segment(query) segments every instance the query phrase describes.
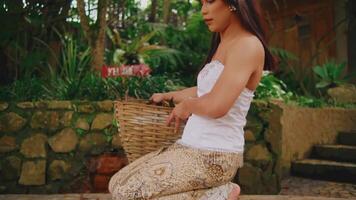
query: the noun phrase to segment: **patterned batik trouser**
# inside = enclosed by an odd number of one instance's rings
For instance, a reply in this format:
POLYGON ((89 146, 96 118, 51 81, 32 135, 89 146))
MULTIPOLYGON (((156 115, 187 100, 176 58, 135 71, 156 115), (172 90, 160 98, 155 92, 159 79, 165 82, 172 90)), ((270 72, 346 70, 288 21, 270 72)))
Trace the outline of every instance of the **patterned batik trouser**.
POLYGON ((163 147, 158 150, 145 155, 136 160, 123 168, 115 174, 114 174, 109 183, 109 190, 112 195, 113 200, 131 200, 135 199, 166 200, 226 200, 230 192, 236 184, 231 182, 237 171, 243 164, 243 154, 239 153, 216 151, 193 148, 178 143, 174 143, 168 147, 163 147))

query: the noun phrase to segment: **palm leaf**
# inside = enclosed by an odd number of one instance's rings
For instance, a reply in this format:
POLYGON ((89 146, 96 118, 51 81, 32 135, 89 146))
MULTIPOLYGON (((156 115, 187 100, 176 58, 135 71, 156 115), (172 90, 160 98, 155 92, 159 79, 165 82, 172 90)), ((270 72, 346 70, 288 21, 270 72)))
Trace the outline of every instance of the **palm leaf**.
POLYGON ((138 51, 138 53, 144 53, 145 51, 156 50, 167 50, 168 48, 163 46, 155 45, 148 45, 141 47, 138 51))
POLYGON ((109 38, 116 47, 121 47, 123 44, 121 37, 119 32, 118 32, 115 28, 112 32, 108 27, 106 32, 109 38))
POLYGON ((134 40, 132 44, 131 46, 130 44, 129 52, 134 52, 132 51, 136 52, 146 44, 156 33, 157 32, 153 31, 149 33, 144 35, 139 39, 134 40))
POLYGON ((179 55, 181 52, 177 50, 169 48, 164 48, 166 49, 153 49, 145 51, 142 55, 145 60, 149 59, 150 60, 154 59, 158 61, 160 63, 165 63, 168 69, 172 70, 177 66, 180 64, 182 64, 182 60, 181 60, 179 55))

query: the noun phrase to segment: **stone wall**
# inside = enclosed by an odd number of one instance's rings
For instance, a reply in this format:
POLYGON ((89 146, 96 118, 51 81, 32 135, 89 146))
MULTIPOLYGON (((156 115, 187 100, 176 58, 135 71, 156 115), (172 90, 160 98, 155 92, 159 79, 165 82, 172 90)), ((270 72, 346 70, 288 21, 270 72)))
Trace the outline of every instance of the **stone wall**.
POLYGON ((273 103, 264 101, 254 100, 251 105, 247 118, 247 123, 244 129, 245 131, 245 141, 244 162, 244 166, 239 169, 234 181, 240 185, 244 194, 277 194, 280 190, 281 177, 278 168, 278 162, 281 156, 280 149, 281 151, 281 127, 280 118, 283 111, 273 103))
MULTIPOLYGON (((123 153, 117 131, 117 126, 113 118, 113 101, 94 102, 46 101, 40 102, 0 103, 0 193, 49 193, 95 191, 105 191, 110 174, 127 164, 127 160, 121 159, 120 155, 113 158, 107 155, 99 156, 105 152, 110 152, 114 150, 123 153)), ((278 157, 273 152, 266 132, 268 125, 268 118, 271 108, 269 103, 255 101, 248 116, 248 122, 246 126, 246 140, 245 163, 244 167, 240 169, 235 177, 235 181, 241 184, 245 193, 253 193, 257 194, 266 193, 277 193, 279 189, 279 180, 275 170, 276 161, 278 157)))
POLYGON ((283 136, 281 143, 281 153, 282 151, 281 159, 282 175, 285 175, 289 173, 291 162, 295 160, 309 157, 313 146, 317 144, 335 144, 338 133, 343 131, 348 132, 352 130, 356 130, 356 109, 330 108, 303 108, 294 106, 290 106, 281 104, 281 108, 283 109, 283 113, 281 117, 282 129, 283 136))
POLYGON ((93 180, 97 177, 89 178, 90 173, 93 171, 93 159, 104 152, 115 152, 118 154, 122 153, 121 144, 117 132, 117 127, 113 120, 113 102, 109 101, 95 102, 44 101, 40 102, 0 103, 0 193, 50 193, 81 191, 83 185, 87 185, 87 190, 93 190, 91 186, 96 184, 93 180))
POLYGON ((236 178, 236 182, 240 183, 244 192, 250 194, 272 194, 277 193, 280 189, 280 181, 290 174, 291 162, 300 159, 309 157, 313 146, 317 144, 331 144, 335 143, 338 132, 356 130, 356 109, 330 108, 309 108, 292 105, 287 105, 279 101, 267 102, 254 100, 247 117, 248 122, 245 128, 245 138, 246 142, 245 151, 245 166, 240 169, 236 178))
MULTIPOLYGON (((117 124, 113 118, 113 101, 91 102, 49 101, 51 102, 42 102, 0 103, 0 193, 49 193, 106 192, 106 185, 111 175, 127 164, 117 130, 117 124)), ((234 181, 241 185, 244 194, 277 194, 280 190, 280 182, 284 175, 288 174, 291 160, 304 157, 314 143, 333 142, 337 131, 355 128, 352 123, 355 119, 355 110, 333 109, 311 109, 286 106, 277 102, 270 102, 254 100, 247 117, 247 123, 245 129, 245 139, 244 166, 237 171, 234 181)))

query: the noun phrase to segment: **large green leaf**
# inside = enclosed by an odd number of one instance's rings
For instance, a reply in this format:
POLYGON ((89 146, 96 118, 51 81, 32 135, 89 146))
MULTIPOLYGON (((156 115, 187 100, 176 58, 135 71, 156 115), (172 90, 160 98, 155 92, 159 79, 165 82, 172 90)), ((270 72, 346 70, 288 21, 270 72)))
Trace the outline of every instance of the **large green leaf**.
POLYGON ((313 67, 313 71, 322 78, 323 78, 327 76, 327 74, 325 74, 325 70, 321 67, 319 66, 315 66, 317 67, 313 67))
POLYGON ((322 88, 326 87, 332 83, 329 81, 324 80, 322 81, 321 81, 318 83, 316 85, 317 88, 322 88))
POLYGON ((338 80, 336 79, 340 78, 341 75, 343 71, 346 66, 346 65, 347 64, 343 63, 339 65, 337 65, 334 67, 333 76, 333 80, 338 80))

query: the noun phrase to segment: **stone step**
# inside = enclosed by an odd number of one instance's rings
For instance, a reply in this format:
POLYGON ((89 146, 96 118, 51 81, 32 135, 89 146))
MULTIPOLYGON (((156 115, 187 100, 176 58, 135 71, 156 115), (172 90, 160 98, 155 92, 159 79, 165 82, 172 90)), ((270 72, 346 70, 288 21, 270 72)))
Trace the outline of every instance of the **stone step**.
POLYGON ((356 163, 339 162, 323 160, 311 159, 305 159, 301 160, 292 162, 291 171, 292 174, 298 176, 311 178, 325 180, 330 180, 343 182, 356 183, 356 163))
POLYGON ((356 146, 356 130, 352 130, 354 131, 346 132, 339 132, 337 139, 337 140, 339 144, 350 145, 356 146))
POLYGON ((311 157, 314 158, 319 159, 336 161, 345 162, 349 162, 356 163, 356 146, 344 145, 315 145, 313 149, 311 157))

